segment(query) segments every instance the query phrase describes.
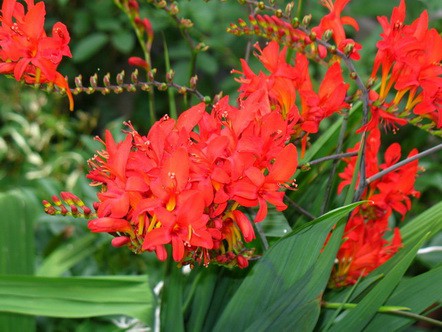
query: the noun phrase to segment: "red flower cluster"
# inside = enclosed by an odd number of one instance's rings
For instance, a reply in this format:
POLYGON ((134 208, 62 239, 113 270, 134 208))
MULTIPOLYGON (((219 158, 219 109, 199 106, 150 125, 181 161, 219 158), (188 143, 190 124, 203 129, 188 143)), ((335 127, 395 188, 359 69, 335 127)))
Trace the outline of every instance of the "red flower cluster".
POLYGON ((373 93, 375 113, 380 113, 377 117, 389 123, 403 124, 408 122, 397 117, 409 117, 411 110, 417 115, 431 120, 438 128, 442 127, 442 68, 441 64, 442 56, 442 38, 435 29, 428 29, 428 11, 423 11, 419 18, 409 25, 404 24, 406 10, 405 1, 401 0, 400 5, 394 9, 390 21, 385 17, 379 17, 378 19, 383 29, 382 38, 377 44, 378 51, 375 58, 373 70, 371 76, 373 80, 381 69, 381 86, 379 95, 373 93), (405 109, 399 112, 397 107, 407 94, 405 109), (395 92, 394 98, 387 102, 390 92, 395 92))
MULTIPOLYGON (((385 175, 381 178, 370 183, 363 194, 362 199, 371 201, 356 208, 353 212, 346 226, 343 243, 337 255, 337 261, 330 280, 330 287, 340 287, 355 283, 359 277, 366 275, 389 259, 402 246, 399 228, 394 228, 394 235, 391 241, 387 241, 384 237, 389 230, 389 219, 394 210, 401 215, 403 220, 407 212, 411 207, 410 197, 419 197, 419 193, 413 188, 418 169, 418 161, 416 160, 405 165, 385 175)), ((393 165, 399 161, 401 154, 401 146, 396 142, 387 148, 384 157, 384 163, 379 166, 378 155, 380 144, 380 133, 378 129, 374 129, 368 136, 366 147, 366 173, 369 177, 393 165)), ((357 157, 346 158, 347 166, 340 176, 343 180, 338 187, 338 192, 351 183, 357 157)), ((417 150, 413 149, 407 157, 417 154, 417 150)), ((354 148, 349 151, 358 151, 359 143, 354 148)))
POLYGON ((16 80, 23 80, 28 84, 52 83, 65 90, 69 98, 70 104, 70 109, 73 110, 73 98, 66 80, 57 70, 63 56, 71 57, 69 46, 70 37, 65 25, 59 22, 55 23, 52 29, 52 36, 48 37, 44 31, 45 11, 45 6, 43 2, 35 4, 33 0, 26 0, 27 8, 28 9, 26 13, 23 5, 15 0, 4 0, 2 6, 0 21, 0 73, 3 74, 13 75, 16 80))
MULTIPOLYGON (((253 221, 260 222, 266 217, 268 202, 280 210, 287 208, 283 201, 284 190, 297 168, 297 151, 294 145, 288 143, 295 124, 290 117, 285 116, 282 109, 274 110, 259 88, 252 92, 250 86, 247 97, 243 96, 238 107, 229 106, 228 97, 222 98, 213 108, 210 114, 206 112, 203 102, 182 113, 176 121, 166 116, 155 124, 146 136, 140 135, 128 123, 130 130, 122 143, 116 143, 108 131, 104 143, 107 148, 89 162, 91 169, 88 178, 103 189, 98 195, 99 201, 96 205, 98 218, 89 222, 89 228, 95 232, 110 232, 116 235, 112 243, 117 246, 127 245, 136 252, 155 251, 159 259, 163 260, 168 256, 164 245, 171 244, 173 259, 183 264, 218 262, 227 265, 245 267, 252 252, 245 248, 242 241, 249 242, 255 238, 254 230, 247 216, 238 208, 260 206, 253 221)), ((278 59, 278 49, 271 45, 263 51, 269 56, 272 51, 278 59)), ((261 57, 261 61, 266 61, 267 57, 261 57)))
POLYGON ((218 103, 209 116, 202 103, 184 112, 176 121, 166 116, 152 127, 147 136, 140 135, 131 126, 124 142, 116 144, 110 133, 106 132, 106 149, 90 161, 91 170, 88 176, 97 185, 101 185, 103 190, 98 196, 100 201, 97 208, 98 219, 89 222, 89 228, 95 232, 114 232, 119 235, 112 241, 114 245, 127 244, 134 251, 155 251, 160 261, 168 257, 164 245, 172 243, 174 260, 183 264, 196 262, 207 264, 214 260, 220 263, 237 264, 242 267, 246 266, 248 254, 241 241, 241 233, 247 243, 255 238, 253 227, 244 213, 237 208, 241 205, 247 207, 260 206, 254 222, 262 221, 267 213, 267 202, 273 203, 279 211, 285 209, 281 186, 290 179, 297 167, 297 149, 291 144, 286 145, 288 138, 288 123, 275 112, 261 116, 252 97, 238 108, 230 106, 226 97, 218 103))
POLYGON ((325 118, 349 106, 344 100, 349 86, 343 80, 340 64, 336 62, 328 68, 317 94, 313 89, 308 69, 309 61, 306 56, 301 53, 297 53, 294 67, 286 62, 286 47, 279 53, 279 45, 275 42, 270 42, 268 46, 263 50, 255 46, 258 51, 258 57, 268 71, 268 75, 262 72, 256 74, 251 70, 246 61, 242 60, 242 71, 243 77, 238 80, 242 83, 240 90, 240 99, 248 99, 252 93, 260 92, 259 96, 261 107, 264 111, 270 108, 280 113, 284 119, 287 119, 293 128, 292 137, 303 139, 303 153, 308 135, 318 131, 320 122, 325 118), (299 94, 299 108, 296 103, 299 94))

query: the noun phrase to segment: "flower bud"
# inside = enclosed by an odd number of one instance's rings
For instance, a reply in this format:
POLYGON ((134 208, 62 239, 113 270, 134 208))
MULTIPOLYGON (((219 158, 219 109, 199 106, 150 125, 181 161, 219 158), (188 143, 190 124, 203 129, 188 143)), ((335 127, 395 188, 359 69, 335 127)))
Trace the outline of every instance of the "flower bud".
POLYGON ((121 72, 117 74, 116 79, 117 84, 120 86, 124 84, 125 71, 124 70, 122 71, 121 72))
POLYGON ((138 69, 135 69, 131 74, 131 82, 135 84, 138 83, 138 69))
POLYGON ((331 39, 333 35, 333 30, 331 29, 329 29, 325 31, 322 37, 323 40, 327 41, 331 39))
POLYGON ((172 16, 176 16, 179 12, 179 9, 177 3, 172 3, 169 7, 169 14, 174 15, 172 16))
POLYGON ((164 83, 159 84, 158 86, 157 84, 157 89, 160 91, 166 91, 168 89, 168 85, 167 84, 163 82, 164 83))
POLYGON ((196 74, 194 77, 193 75, 190 79, 189 84, 191 89, 195 89, 197 84, 198 78, 198 77, 196 74))
POLYGON ((95 89, 96 88, 98 83, 97 84, 98 79, 98 75, 95 73, 94 75, 90 77, 90 83, 91 87, 95 89))
POLYGON ((308 26, 310 24, 312 17, 312 15, 310 14, 306 15, 305 15, 302 20, 302 25, 304 26, 308 26))
POLYGON ((183 28, 189 28, 193 27, 193 22, 189 19, 182 18, 180 21, 180 26, 183 28))
POLYGON ((170 83, 171 81, 172 83, 175 73, 173 69, 170 69, 166 74, 166 81, 170 83))
POLYGON ((103 83, 105 87, 109 87, 110 85, 110 73, 107 73, 103 78, 103 83))
POLYGON ((154 81, 155 78, 154 77, 157 71, 157 70, 158 69, 154 68, 152 69, 149 71, 148 71, 147 75, 148 73, 148 79, 150 82, 154 81))

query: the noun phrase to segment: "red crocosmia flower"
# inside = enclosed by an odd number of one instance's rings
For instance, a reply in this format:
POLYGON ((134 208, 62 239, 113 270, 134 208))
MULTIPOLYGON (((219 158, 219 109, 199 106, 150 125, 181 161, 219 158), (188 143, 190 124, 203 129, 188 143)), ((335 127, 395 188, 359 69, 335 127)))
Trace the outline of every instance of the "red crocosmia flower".
POLYGON ((23 5, 14 0, 3 1, 0 19, 0 73, 4 74, 13 75, 16 80, 23 80, 29 84, 53 84, 65 90, 68 96, 70 104, 70 109, 73 110, 73 97, 66 80, 61 74, 57 72, 57 68, 63 56, 72 57, 68 45, 70 38, 68 31, 65 25, 59 22, 54 25, 52 29, 52 34, 49 38, 44 31, 45 11, 45 5, 42 1, 36 4, 31 0, 26 1, 28 11, 26 13, 23 5))
POLYGON ((395 227, 393 238, 389 241, 384 238, 385 234, 388 229, 382 223, 369 221, 364 221, 364 217, 357 213, 353 214, 346 227, 346 232, 344 235, 344 242, 338 252, 337 257, 337 262, 334 267, 331 278, 329 282, 329 287, 336 288, 354 284, 362 277, 367 275, 372 271, 384 263, 394 255, 402 245, 399 229, 395 227))
MULTIPOLYGON (((344 51, 348 44, 353 44, 354 46, 353 50, 350 54, 350 58, 357 60, 361 57, 357 52, 362 47, 351 39, 347 39, 344 29, 344 25, 349 25, 356 30, 359 30, 359 26, 355 19, 347 16, 340 16, 343 10, 350 0, 336 0, 333 4, 333 0, 321 0, 322 5, 329 9, 330 13, 326 15, 321 19, 320 24, 312 29, 318 37, 322 37, 327 30, 331 30, 333 32, 332 37, 339 50, 344 51)), ((318 47, 324 49, 323 45, 318 47)))
MULTIPOLYGON (((368 184, 361 199, 371 201, 356 208, 351 215, 345 229, 344 241, 337 255, 337 263, 334 268, 329 284, 332 287, 341 287, 355 283, 361 276, 365 276, 389 259, 401 246, 400 231, 395 227, 393 239, 389 241, 384 238, 390 229, 388 221, 394 210, 400 214, 403 220, 406 214, 411 208, 411 197, 418 197, 420 193, 413 189, 418 170, 418 161, 415 160, 385 175, 381 178, 368 184)), ((366 146, 366 173, 368 178, 400 161, 401 153, 401 148, 398 143, 394 143, 388 147, 384 155, 384 163, 379 165, 378 154, 380 147, 380 130, 376 128, 368 134, 366 146)), ((354 171, 357 157, 346 158, 347 166, 339 176, 343 179, 338 188, 338 193, 347 185, 351 183, 351 177, 354 171)), ((417 154, 417 150, 413 149, 407 157, 417 154)), ((350 151, 358 150, 358 145, 350 151)))
POLYGON ((100 218, 92 220, 88 222, 88 228, 93 232, 118 232, 130 234, 130 235, 134 233, 130 224, 127 220, 122 219, 103 217, 105 218, 100 218))
POLYGON ((375 78, 379 70, 381 71, 381 84, 378 98, 375 103, 384 105, 384 109, 402 114, 402 117, 406 116, 411 117, 411 110, 416 114, 428 119, 440 128, 442 124, 440 108, 442 91, 442 68, 440 64, 442 57, 442 38, 436 30, 428 28, 428 11, 423 11, 419 18, 409 25, 404 24, 406 10, 405 1, 401 0, 400 5, 394 9, 390 21, 385 17, 379 17, 378 19, 383 29, 382 38, 377 44, 378 51, 375 58, 371 78, 375 78), (406 103, 403 110, 398 107, 405 97, 406 103), (387 100, 391 94, 395 96, 391 101, 387 100))
MULTIPOLYGON (((213 108, 210 114, 206 112, 204 102, 192 107, 181 114, 177 120, 165 116, 154 124, 147 135, 141 135, 128 123, 129 131, 122 142, 116 142, 108 130, 105 135, 104 149, 89 161, 90 170, 88 177, 94 185, 102 187, 95 205, 99 219, 89 225, 96 231, 110 232, 116 237, 112 244, 119 247, 125 245, 137 253, 148 251, 154 252, 161 261, 167 258, 166 246, 171 246, 173 259, 179 264, 206 264, 214 263, 244 268, 248 266, 247 260, 253 255, 253 249, 248 249, 244 244, 256 238, 252 223, 242 211, 242 207, 258 208, 254 222, 262 221, 267 216, 267 204, 271 204, 281 211, 286 208, 282 198, 297 167, 297 149, 290 141, 298 117, 292 114, 296 110, 286 108, 300 86, 306 87, 299 75, 307 75, 305 70, 298 74, 295 68, 285 62, 284 50, 281 54, 277 45, 273 44, 268 48, 259 51, 261 58, 268 70, 276 72, 266 78, 268 84, 263 88, 256 84, 257 75, 245 68, 248 77, 243 78, 238 106, 230 106, 228 97, 222 98, 213 108), (291 91, 281 93, 279 80, 285 80, 294 87, 291 91)), ((321 97, 329 94, 328 79, 321 89, 321 97)), ((336 103, 330 95, 330 104, 336 103)))

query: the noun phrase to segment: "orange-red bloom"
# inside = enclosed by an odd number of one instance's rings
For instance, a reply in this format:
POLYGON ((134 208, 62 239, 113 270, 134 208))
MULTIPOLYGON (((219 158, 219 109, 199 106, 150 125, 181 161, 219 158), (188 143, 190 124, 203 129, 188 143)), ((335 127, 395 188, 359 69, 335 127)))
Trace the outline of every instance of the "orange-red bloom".
MULTIPOLYGON (((231 106, 227 97, 222 98, 213 108, 210 114, 205 112, 204 102, 182 113, 176 121, 166 116, 154 124, 147 135, 141 135, 129 124, 129 131, 122 142, 117 143, 109 132, 105 133, 104 149, 89 161, 90 171, 87 177, 103 189, 97 194, 99 201, 96 205, 97 218, 89 222, 89 228, 93 231, 111 232, 116 238, 111 243, 116 246, 126 245, 135 252, 153 251, 161 261, 167 258, 166 246, 171 246, 173 259, 181 264, 208 264, 212 262, 232 266, 246 267, 253 251, 246 248, 243 242, 250 242, 256 237, 251 219, 239 208, 244 207, 259 207, 253 222, 260 222, 266 217, 268 209, 267 204, 273 204, 279 211, 287 208, 283 201, 284 190, 296 170, 298 161, 296 147, 289 143, 294 124, 286 115, 273 109, 263 96, 262 89, 254 90, 254 83, 245 87, 251 90, 237 107, 231 106)), ((266 67, 276 71, 282 67, 282 58, 276 46, 275 51, 265 48, 260 58, 266 67)))
MULTIPOLYGON (((335 266, 329 283, 331 287, 339 287, 355 283, 361 276, 365 276, 389 259, 401 246, 400 230, 395 227, 393 239, 389 241, 384 238, 389 230, 389 219, 395 210, 402 216, 402 221, 411 207, 410 197, 418 197, 420 193, 413 189, 418 169, 418 161, 415 160, 385 175, 381 178, 370 183, 364 192, 362 199, 371 201, 356 208, 351 215, 345 229, 344 241, 337 255, 337 262, 335 266)), ((378 154, 380 147, 380 131, 376 127, 368 135, 366 147, 366 175, 370 177, 383 170, 397 163, 401 155, 401 146, 397 143, 393 143, 386 151, 384 157, 385 162, 379 165, 378 154)), ((339 176, 343 179, 338 188, 338 192, 351 183, 357 157, 346 158, 347 166, 339 176)), ((407 157, 415 155, 418 150, 413 149, 407 157)), ((358 150, 358 145, 350 151, 358 150)))
MULTIPOLYGON (((401 113, 402 117, 411 117, 411 110, 417 115, 428 119, 435 124, 437 128, 442 127, 442 68, 441 64, 442 56, 442 38, 436 30, 428 28, 428 11, 423 11, 419 18, 409 25, 404 23, 406 11, 405 1, 401 0, 400 5, 394 8, 390 21, 385 17, 377 18, 383 29, 382 38, 377 44, 378 51, 375 58, 371 78, 375 78, 379 71, 381 71, 381 85, 378 98, 374 107, 378 108, 382 107, 385 114, 389 113, 395 115, 401 113), (405 99, 405 108, 400 110, 400 102, 405 99), (390 95, 395 96, 388 101, 390 95)), ((381 112, 381 117, 386 118, 381 112)))
POLYGON ((70 109, 73 110, 73 98, 66 80, 57 70, 63 56, 71 57, 69 46, 70 37, 65 25, 59 22, 55 23, 52 29, 52 34, 49 38, 44 31, 45 10, 45 6, 43 2, 39 2, 35 5, 33 0, 26 0, 27 8, 26 13, 23 5, 15 0, 4 0, 2 6, 0 21, 0 73, 13 75, 16 80, 24 80, 27 84, 51 83, 65 90, 69 98, 70 104, 70 109))
MULTIPOLYGON (((353 45, 352 52, 349 53, 351 59, 358 60, 361 58, 357 51, 361 49, 361 45, 352 40, 347 38, 344 29, 344 25, 348 25, 352 27, 356 30, 359 30, 359 25, 354 18, 347 16, 340 16, 343 10, 350 0, 336 0, 333 4, 333 0, 321 0, 322 5, 329 9, 330 13, 324 16, 321 20, 318 26, 313 28, 312 31, 315 32, 318 37, 322 37, 325 32, 329 30, 332 31, 332 37, 339 50, 347 53, 346 50, 347 45, 351 44, 353 45)), ((326 52, 325 49, 322 53, 326 52)))

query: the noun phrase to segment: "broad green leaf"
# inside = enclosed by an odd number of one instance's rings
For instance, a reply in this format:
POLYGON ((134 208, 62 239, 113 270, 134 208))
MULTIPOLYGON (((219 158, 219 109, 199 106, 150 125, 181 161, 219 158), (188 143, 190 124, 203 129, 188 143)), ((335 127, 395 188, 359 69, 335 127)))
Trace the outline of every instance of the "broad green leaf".
MULTIPOLYGON (((34 269, 34 259, 35 255, 34 242, 34 231, 33 224, 35 216, 35 209, 34 198, 28 193, 23 191, 15 190, 0 194, 0 225, 1 229, 0 234, 0 274, 32 274, 34 269)), ((3 331, 31 331, 35 330, 35 321, 33 317, 27 317, 22 315, 7 313, 0 313, 0 326, 3 331)))
POLYGON ((380 282, 367 293, 355 309, 349 310, 344 317, 336 322, 329 331, 341 331, 345 330, 352 331, 362 331, 375 315, 378 308, 384 304, 399 282, 407 269, 412 262, 417 251, 426 238, 424 237, 419 241, 414 243, 414 245, 410 246, 396 255, 396 263, 395 268, 390 270, 380 282))
MULTIPOLYGON (((295 327, 293 314, 279 317, 278 308, 284 307, 287 303, 294 302, 300 304, 299 309, 303 308, 309 312, 302 311, 302 316, 309 315, 316 318, 319 313, 319 296, 321 281, 324 288, 329 276, 329 272, 326 267, 317 264, 327 236, 332 228, 359 203, 355 203, 332 211, 318 218, 314 221, 297 229, 274 244, 262 257, 249 273, 227 306, 213 331, 240 330, 238 331, 252 329, 254 322, 266 320, 266 324, 285 324, 285 328, 295 327), (316 302, 316 304, 303 307, 306 303, 316 302), (315 276, 315 273, 322 274, 322 276, 315 276)), ((327 257, 331 261, 330 268, 334 261, 327 257)), ((335 243, 333 250, 337 248, 335 243)))
POLYGON ((184 332, 183 309, 183 301, 184 277, 182 271, 176 267, 176 263, 170 258, 168 262, 169 266, 169 275, 165 278, 161 300, 161 323, 162 331, 169 332, 184 332))
POLYGON ((197 332, 202 330, 210 304, 212 300, 219 270, 217 267, 209 267, 208 269, 203 267, 197 271, 197 274, 193 282, 190 294, 193 298, 191 308, 190 316, 186 326, 187 331, 197 332))
MULTIPOLYGON (((409 279, 405 279, 401 281, 385 305, 400 305, 410 308, 413 313, 419 314, 435 303, 442 303, 442 265, 441 265, 427 272, 409 279)), ((391 331, 397 330, 414 322, 407 318, 383 314, 378 313, 366 328, 367 331, 378 331, 382 330, 391 331)))
POLYGON ((57 278, 26 276, 9 276, 1 275, 0 280, 0 311, 40 316, 75 318, 79 318, 112 315, 124 315, 136 318, 151 326, 153 321, 154 299, 146 276, 91 277, 87 278, 78 277, 57 278))
POLYGON ((62 246, 57 249, 46 258, 35 273, 40 276, 53 277, 61 276, 64 272, 68 270, 76 264, 92 254, 96 249, 96 247, 92 245, 97 238, 96 234, 90 234, 79 238, 66 245, 62 246))
POLYGON ((418 239, 422 238, 425 234, 429 233, 427 239, 431 238, 436 234, 442 231, 442 201, 422 213, 411 221, 405 224, 401 229, 401 234, 403 241, 405 247, 414 242, 418 239))

